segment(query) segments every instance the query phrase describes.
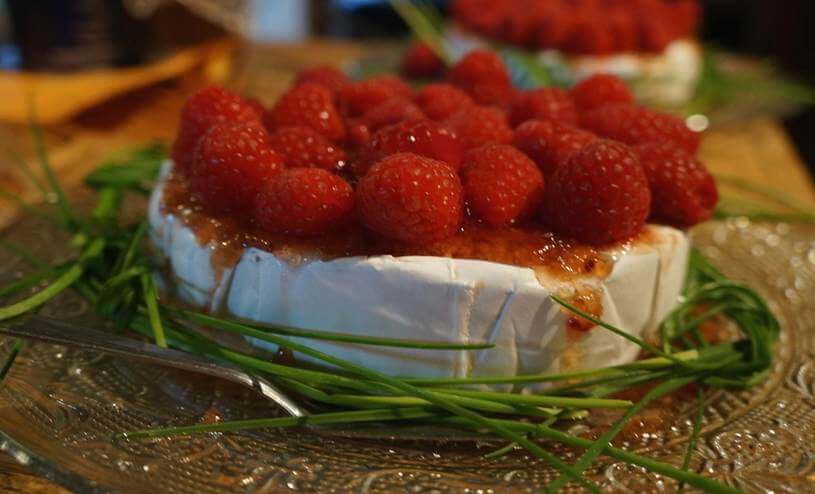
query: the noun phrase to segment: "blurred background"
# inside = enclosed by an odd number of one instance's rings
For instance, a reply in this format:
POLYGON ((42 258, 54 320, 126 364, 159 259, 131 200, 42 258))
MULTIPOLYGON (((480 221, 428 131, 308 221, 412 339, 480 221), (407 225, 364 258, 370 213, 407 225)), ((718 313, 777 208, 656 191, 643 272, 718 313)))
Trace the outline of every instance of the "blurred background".
MULTIPOLYGON (((0 5, 0 66, 7 74, 22 70, 49 73, 69 73, 91 69, 133 67, 160 59, 179 50, 228 35, 259 43, 306 40, 315 37, 369 41, 386 39, 401 40, 409 34, 407 27, 383 0, 1 0, 0 5)), ((815 3, 811 0, 703 0, 704 22, 700 35, 704 42, 715 44, 729 51, 774 60, 789 76, 815 85, 815 3)), ((807 163, 815 163, 815 110, 809 109, 785 116, 784 125, 807 163)), ((445 11, 448 1, 437 0, 436 5, 445 11)))

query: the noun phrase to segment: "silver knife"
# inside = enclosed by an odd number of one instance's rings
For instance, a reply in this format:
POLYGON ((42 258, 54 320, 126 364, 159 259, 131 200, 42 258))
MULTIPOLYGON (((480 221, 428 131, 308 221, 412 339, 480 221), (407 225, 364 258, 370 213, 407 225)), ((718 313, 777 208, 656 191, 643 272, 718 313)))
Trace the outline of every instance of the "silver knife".
POLYGON ((83 326, 52 318, 32 314, 18 323, 0 327, 0 335, 29 339, 117 355, 127 358, 157 365, 175 368, 223 379, 252 389, 278 404, 287 412, 293 416, 300 417, 306 415, 306 411, 268 381, 260 377, 251 375, 232 365, 216 363, 196 355, 171 349, 167 349, 145 342, 107 332, 90 329, 83 326))

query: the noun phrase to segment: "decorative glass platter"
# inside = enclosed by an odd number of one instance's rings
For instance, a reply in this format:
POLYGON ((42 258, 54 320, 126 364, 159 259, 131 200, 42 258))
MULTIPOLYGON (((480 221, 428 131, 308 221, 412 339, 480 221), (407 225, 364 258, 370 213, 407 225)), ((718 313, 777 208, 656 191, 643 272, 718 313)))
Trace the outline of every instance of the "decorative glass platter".
MULTIPOLYGON (((159 426, 278 415, 284 413, 253 392, 230 384, 170 369, 147 366, 118 357, 28 341, 0 389, 0 447, 38 473, 79 492, 159 492, 200 493, 243 492, 331 492, 494 493, 537 492, 558 473, 541 461, 519 450, 493 460, 484 457, 503 443, 486 439, 477 440, 414 427, 393 437, 371 429, 278 429, 136 441, 116 438, 116 433, 159 426)), ((815 310, 809 302, 815 298, 815 228, 783 224, 752 224, 744 219, 706 224, 694 230, 694 242, 731 278, 743 281, 766 297, 781 323, 783 331, 773 372, 763 384, 744 392, 714 391, 708 397, 701 433, 690 468, 750 492, 815 492, 815 310)), ((672 408, 667 416, 659 407, 646 409, 616 445, 676 465, 681 464, 691 431, 695 400, 678 397, 660 406, 672 408)), ((675 482, 603 457, 586 474, 609 492, 675 492, 675 482)), ((25 217, 3 235, 39 257, 55 261, 66 254, 52 227, 25 217)), ((82 298, 67 292, 44 309, 46 315, 98 326, 82 298)), ((31 269, 24 262, 0 250, 0 285, 31 269)), ((601 413, 572 431, 591 436, 603 420, 601 413)), ((565 459, 574 458, 574 450, 543 443, 565 459)), ((10 351, 12 340, 0 340, 0 359, 10 351)), ((570 484, 564 492, 581 492, 578 485, 570 484)))

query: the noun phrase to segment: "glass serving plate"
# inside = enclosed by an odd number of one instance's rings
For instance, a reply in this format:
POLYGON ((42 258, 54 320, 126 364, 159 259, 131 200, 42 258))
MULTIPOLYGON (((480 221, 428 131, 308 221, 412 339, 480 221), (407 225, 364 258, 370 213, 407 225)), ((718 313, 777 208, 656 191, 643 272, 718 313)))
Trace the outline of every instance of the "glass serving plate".
MULTIPOLYGON (((279 415, 281 411, 247 389, 174 370, 143 365, 121 358, 28 341, 0 390, 0 447, 42 476, 81 492, 151 492, 204 493, 249 492, 325 492, 497 493, 536 492, 557 474, 543 462, 518 450, 494 460, 483 457, 503 443, 460 436, 415 426, 395 435, 371 429, 281 429, 139 441, 118 440, 115 433, 164 425, 279 415)), ((744 219, 706 224, 693 231, 694 241, 727 275, 750 285, 766 297, 784 328, 774 369, 764 384, 743 392, 711 391, 691 468, 751 492, 815 492, 815 308, 808 302, 815 298, 815 228, 782 224, 752 224, 744 219)), ((640 415, 628 435, 614 444, 678 466, 682 463, 695 409, 695 399, 674 399, 668 416, 653 408, 640 415)), ((675 492, 674 481, 606 458, 597 460, 586 475, 609 492, 675 492)), ((60 232, 32 218, 23 218, 3 236, 44 259, 57 260, 66 254, 60 232)), ((47 315, 97 325, 83 299, 68 292, 43 309, 47 315)), ((31 268, 5 251, 0 251, 0 283, 12 280, 31 268)), ((604 419, 601 414, 575 427, 589 436, 597 432, 604 419)), ((546 446, 569 460, 576 452, 550 443, 546 446)), ((11 339, 0 340, 0 359, 10 351, 11 339)), ((563 492, 580 492, 580 486, 571 483, 563 492)))

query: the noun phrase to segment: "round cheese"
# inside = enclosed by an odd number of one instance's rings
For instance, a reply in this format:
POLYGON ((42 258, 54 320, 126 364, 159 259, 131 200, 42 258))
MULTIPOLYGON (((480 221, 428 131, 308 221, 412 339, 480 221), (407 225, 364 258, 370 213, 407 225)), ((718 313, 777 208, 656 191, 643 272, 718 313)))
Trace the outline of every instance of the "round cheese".
MULTIPOLYGON (((166 271, 161 275, 164 286, 187 303, 214 313, 264 323, 353 334, 429 341, 466 343, 489 342, 495 347, 476 351, 423 350, 357 345, 315 340, 299 340, 312 347, 395 376, 454 377, 526 374, 602 367, 634 361, 639 351, 636 345, 599 327, 584 332, 570 328, 570 315, 550 298, 554 293, 567 299, 587 295, 600 303, 600 318, 639 337, 651 332, 678 301, 686 270, 689 242, 684 233, 668 227, 649 225, 646 239, 602 252, 614 264, 608 276, 587 276, 566 280, 541 270, 478 260, 423 256, 394 257, 387 255, 324 260, 282 257, 254 247, 246 248, 233 265, 219 266, 213 262, 219 245, 202 242, 182 218, 162 208, 163 181, 154 188, 149 207, 150 237, 158 254, 166 260, 166 271)), ((264 342, 252 343, 269 348, 264 342)))

